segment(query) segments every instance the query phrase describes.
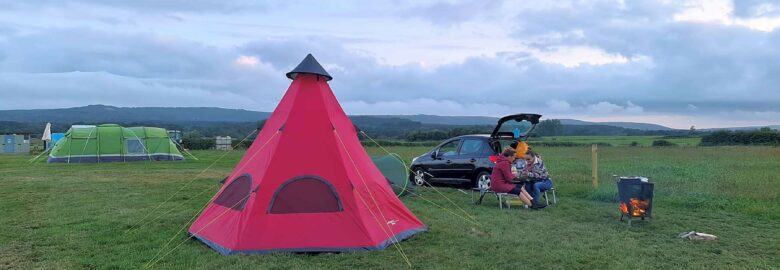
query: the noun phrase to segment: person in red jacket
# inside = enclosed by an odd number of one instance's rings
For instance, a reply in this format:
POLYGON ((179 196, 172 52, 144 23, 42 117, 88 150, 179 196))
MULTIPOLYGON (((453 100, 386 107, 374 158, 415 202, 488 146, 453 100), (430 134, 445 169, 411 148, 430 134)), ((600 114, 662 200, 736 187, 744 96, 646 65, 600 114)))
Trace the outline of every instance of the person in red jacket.
POLYGON ((508 146, 503 151, 501 155, 499 155, 496 162, 491 175, 491 190, 500 193, 507 193, 517 195, 524 204, 533 208, 532 197, 527 193, 522 184, 516 184, 511 182, 516 176, 512 173, 511 168, 512 164, 516 158, 516 151, 508 146))

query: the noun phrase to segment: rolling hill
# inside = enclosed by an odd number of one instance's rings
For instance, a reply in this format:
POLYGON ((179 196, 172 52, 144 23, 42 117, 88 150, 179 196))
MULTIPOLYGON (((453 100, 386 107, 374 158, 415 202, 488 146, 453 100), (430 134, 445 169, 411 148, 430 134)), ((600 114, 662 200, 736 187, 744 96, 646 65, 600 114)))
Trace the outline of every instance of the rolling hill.
MULTIPOLYGON (((114 123, 153 122, 165 123, 188 122, 254 122, 263 120, 270 116, 270 112, 264 112, 239 109, 232 109, 209 107, 118 107, 103 105, 89 105, 82 107, 51 109, 5 110, 0 110, 0 121, 8 121, 30 123, 52 122, 57 123, 93 123, 97 122, 114 123)), ((361 120, 365 123, 367 119, 386 118, 409 120, 427 125, 440 125, 463 126, 483 125, 494 126, 499 117, 471 116, 443 116, 418 114, 416 115, 363 115, 361 120)), ((572 119, 561 119, 562 125, 581 126, 590 126, 597 125, 639 130, 672 130, 671 128, 656 124, 627 122, 590 122, 572 119)))
POLYGON ((127 123, 132 122, 253 122, 262 120, 268 117, 271 113, 236 109, 229 109, 209 107, 118 107, 102 105, 88 105, 90 106, 56 109, 5 110, 0 110, 0 120, 4 121, 27 122, 51 122, 60 123, 93 122, 127 123))
POLYGON ((656 124, 647 123, 627 122, 590 122, 572 119, 560 119, 562 125, 602 125, 618 127, 630 129, 645 130, 674 130, 668 127, 656 124))

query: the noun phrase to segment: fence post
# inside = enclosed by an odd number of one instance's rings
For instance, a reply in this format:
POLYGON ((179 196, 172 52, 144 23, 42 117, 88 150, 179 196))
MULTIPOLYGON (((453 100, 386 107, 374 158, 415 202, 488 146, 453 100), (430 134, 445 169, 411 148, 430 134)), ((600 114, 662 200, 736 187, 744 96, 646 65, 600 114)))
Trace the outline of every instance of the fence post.
POLYGON ((598 185, 598 148, 597 144, 592 144, 591 150, 592 158, 592 181, 593 187, 597 187, 598 185))

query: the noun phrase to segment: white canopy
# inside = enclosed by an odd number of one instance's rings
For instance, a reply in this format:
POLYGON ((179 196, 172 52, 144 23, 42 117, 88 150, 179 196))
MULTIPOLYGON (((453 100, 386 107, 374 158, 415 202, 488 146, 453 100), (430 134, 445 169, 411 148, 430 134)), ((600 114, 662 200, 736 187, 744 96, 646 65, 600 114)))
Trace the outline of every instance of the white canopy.
POLYGON ((47 141, 51 141, 51 124, 49 123, 47 123, 45 129, 41 138, 42 140, 47 141))

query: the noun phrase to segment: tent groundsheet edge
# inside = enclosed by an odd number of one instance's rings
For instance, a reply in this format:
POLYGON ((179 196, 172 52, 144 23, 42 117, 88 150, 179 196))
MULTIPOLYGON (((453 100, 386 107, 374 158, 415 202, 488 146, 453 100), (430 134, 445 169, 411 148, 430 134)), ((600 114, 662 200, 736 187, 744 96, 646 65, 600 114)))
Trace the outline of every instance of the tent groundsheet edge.
POLYGON ((272 249, 250 250, 231 250, 194 233, 189 232, 190 236, 202 242, 222 255, 249 254, 266 254, 282 252, 302 253, 309 252, 352 252, 363 251, 382 250, 397 242, 395 240, 399 242, 409 238, 414 235, 428 230, 428 226, 423 226, 421 227, 408 229, 397 234, 396 234, 394 239, 388 239, 375 246, 361 247, 341 247, 327 248, 323 247, 309 248, 272 249))

